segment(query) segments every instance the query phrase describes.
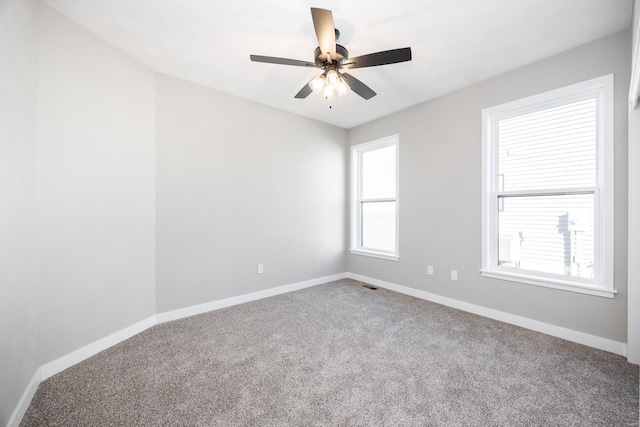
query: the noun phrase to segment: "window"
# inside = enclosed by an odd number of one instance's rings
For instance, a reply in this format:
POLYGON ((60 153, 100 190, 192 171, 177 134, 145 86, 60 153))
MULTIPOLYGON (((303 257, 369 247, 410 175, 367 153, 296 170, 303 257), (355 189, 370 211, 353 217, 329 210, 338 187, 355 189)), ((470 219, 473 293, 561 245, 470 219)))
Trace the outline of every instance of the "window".
POLYGON ((352 185, 351 196, 351 253, 366 255, 398 261, 398 135, 389 137, 352 147, 351 152, 351 181, 352 185))
POLYGON ((609 75, 550 92, 483 110, 483 251, 482 272, 483 276, 613 298, 615 291, 613 287, 613 76, 609 75))

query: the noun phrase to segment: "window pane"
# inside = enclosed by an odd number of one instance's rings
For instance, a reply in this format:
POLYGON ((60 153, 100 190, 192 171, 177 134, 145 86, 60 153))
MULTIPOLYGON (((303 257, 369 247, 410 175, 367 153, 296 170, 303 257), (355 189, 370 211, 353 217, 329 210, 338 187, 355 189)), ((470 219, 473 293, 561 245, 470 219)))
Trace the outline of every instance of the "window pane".
POLYGON ((362 202, 362 247, 364 248, 395 252, 396 238, 396 202, 362 202))
POLYGON ((362 199, 383 198, 395 198, 396 194, 396 147, 393 145, 375 150, 367 151, 362 154, 362 199))
POLYGON ((579 277, 594 278, 594 198, 593 194, 573 195, 522 197, 503 197, 503 209, 499 215, 498 264, 516 268, 579 277))
POLYGON ((524 190, 587 187, 595 186, 597 128, 596 123, 596 99, 592 98, 498 121, 499 150, 499 173, 503 191, 520 191, 524 190))

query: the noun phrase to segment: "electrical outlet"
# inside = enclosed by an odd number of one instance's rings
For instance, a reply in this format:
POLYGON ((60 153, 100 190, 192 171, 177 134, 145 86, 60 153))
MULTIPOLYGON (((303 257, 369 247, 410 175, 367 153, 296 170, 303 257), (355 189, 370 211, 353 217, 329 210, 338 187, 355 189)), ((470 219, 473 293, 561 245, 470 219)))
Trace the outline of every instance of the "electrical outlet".
POLYGON ((434 273, 433 266, 429 265, 428 267, 427 265, 427 274, 429 275, 433 275, 434 273))
POLYGON ((458 280, 458 271, 456 270, 451 270, 451 280, 458 280))
POLYGON ((263 274, 264 270, 264 268, 263 264, 258 264, 257 269, 257 273, 259 274, 263 274))

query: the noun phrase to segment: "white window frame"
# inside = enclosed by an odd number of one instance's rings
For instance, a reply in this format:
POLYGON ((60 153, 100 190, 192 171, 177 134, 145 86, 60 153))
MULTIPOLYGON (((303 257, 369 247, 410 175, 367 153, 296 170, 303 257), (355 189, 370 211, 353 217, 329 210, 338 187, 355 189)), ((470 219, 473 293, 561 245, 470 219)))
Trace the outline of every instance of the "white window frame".
POLYGON ((361 255, 395 261, 399 261, 399 135, 396 134, 351 147, 351 186, 350 245, 349 253, 361 255), (362 154, 366 152, 388 147, 395 146, 396 152, 396 195, 395 199, 385 199, 365 200, 361 197, 362 193, 362 170, 361 166, 362 158, 362 154), (361 244, 362 240, 362 202, 371 202, 374 201, 395 201, 396 206, 395 227, 395 252, 363 247, 361 244))
POLYGON ((614 93, 614 78, 612 74, 482 110, 483 153, 482 200, 482 263, 481 274, 486 277, 611 298, 617 293, 614 287, 614 93), (499 191, 498 164, 498 139, 495 131, 498 120, 521 115, 526 113, 572 102, 595 95, 597 100, 596 184, 593 190, 595 207, 594 279, 579 278, 520 269, 498 265, 498 195, 509 193, 499 191))

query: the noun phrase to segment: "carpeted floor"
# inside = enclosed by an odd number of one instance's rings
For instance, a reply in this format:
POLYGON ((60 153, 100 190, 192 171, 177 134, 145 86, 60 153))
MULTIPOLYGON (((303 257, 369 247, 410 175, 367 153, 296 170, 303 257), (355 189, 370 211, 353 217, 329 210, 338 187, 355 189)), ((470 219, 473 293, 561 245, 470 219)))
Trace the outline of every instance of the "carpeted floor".
POLYGON ((382 289, 370 290, 351 280, 344 280, 155 326, 41 383, 21 426, 490 426, 625 426, 638 424, 638 368, 619 356, 382 289))

